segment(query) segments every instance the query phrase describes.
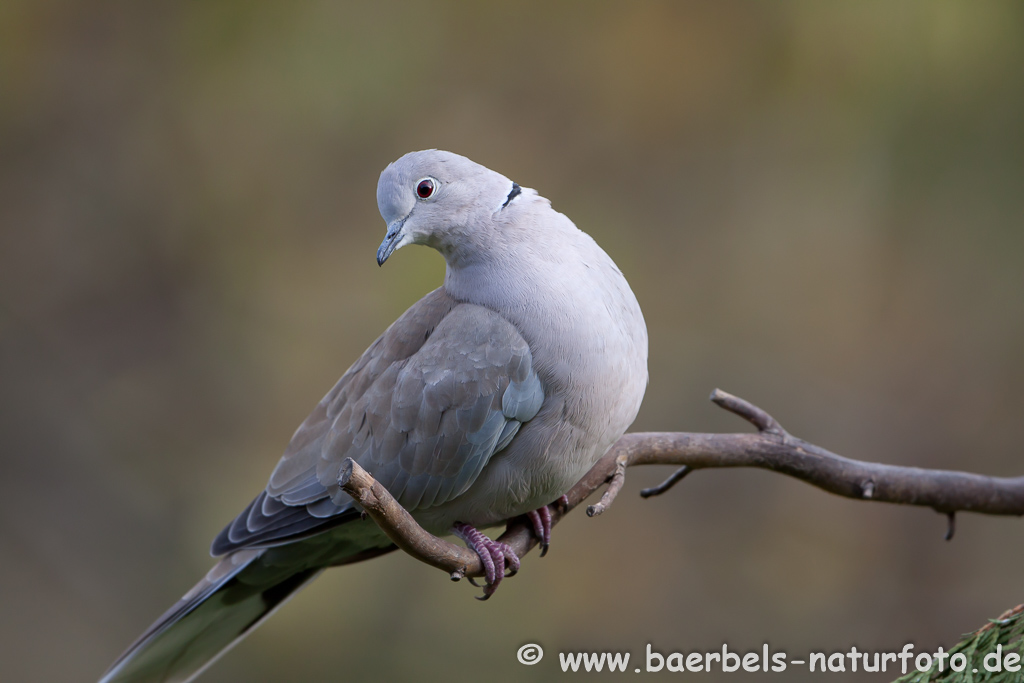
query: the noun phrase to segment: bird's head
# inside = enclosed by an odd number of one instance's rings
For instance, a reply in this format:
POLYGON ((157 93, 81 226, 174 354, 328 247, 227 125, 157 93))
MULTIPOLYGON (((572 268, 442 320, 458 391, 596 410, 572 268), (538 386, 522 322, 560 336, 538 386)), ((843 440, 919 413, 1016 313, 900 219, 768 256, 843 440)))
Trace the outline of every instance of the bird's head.
POLYGON ((519 186, 503 176, 462 156, 439 150, 426 150, 406 154, 386 168, 380 176, 377 192, 379 210, 387 225, 387 233, 377 252, 377 260, 380 265, 396 250, 407 244, 423 244, 438 249, 450 264, 471 247, 485 246, 489 241, 488 231, 492 229, 494 215, 519 193, 519 186))

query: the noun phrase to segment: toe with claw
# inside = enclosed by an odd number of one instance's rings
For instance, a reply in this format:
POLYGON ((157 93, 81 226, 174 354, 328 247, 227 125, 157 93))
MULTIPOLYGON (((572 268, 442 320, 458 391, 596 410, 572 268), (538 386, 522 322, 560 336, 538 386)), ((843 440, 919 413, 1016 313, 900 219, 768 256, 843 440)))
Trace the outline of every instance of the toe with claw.
POLYGON ((565 494, 551 505, 547 505, 533 511, 528 512, 527 516, 533 527, 534 534, 538 540, 541 549, 540 556, 543 557, 547 552, 549 548, 551 535, 552 519, 551 509, 552 505, 564 511, 568 509, 568 499, 565 494))
MULTIPOLYGON (((520 569, 520 561, 514 550, 507 544, 492 540, 471 525, 456 521, 451 531, 466 543, 467 547, 474 551, 479 557, 484 568, 485 580, 483 596, 477 596, 481 600, 486 600, 493 594, 504 577, 507 567, 509 576, 513 575, 520 569)), ((472 585, 480 585, 475 582, 470 578, 472 585)))

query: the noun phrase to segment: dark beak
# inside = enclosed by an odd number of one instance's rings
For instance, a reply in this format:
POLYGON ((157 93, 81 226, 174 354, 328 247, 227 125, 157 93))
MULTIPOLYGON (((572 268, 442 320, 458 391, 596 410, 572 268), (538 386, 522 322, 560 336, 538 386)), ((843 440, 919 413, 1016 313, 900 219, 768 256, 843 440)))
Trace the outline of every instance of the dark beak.
POLYGON ((395 221, 389 224, 385 238, 378 249, 376 257, 379 266, 383 264, 395 250, 397 242, 401 239, 403 227, 406 219, 405 218, 395 221))

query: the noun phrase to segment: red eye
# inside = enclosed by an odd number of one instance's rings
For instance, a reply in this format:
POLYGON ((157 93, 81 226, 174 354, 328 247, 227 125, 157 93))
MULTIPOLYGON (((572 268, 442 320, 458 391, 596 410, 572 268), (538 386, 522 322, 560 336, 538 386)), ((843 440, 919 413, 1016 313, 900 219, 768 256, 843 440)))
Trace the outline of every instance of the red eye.
POLYGON ((434 193, 435 187, 435 182, 431 179, 427 178, 422 180, 417 184, 416 191, 418 197, 422 199, 427 199, 434 193))

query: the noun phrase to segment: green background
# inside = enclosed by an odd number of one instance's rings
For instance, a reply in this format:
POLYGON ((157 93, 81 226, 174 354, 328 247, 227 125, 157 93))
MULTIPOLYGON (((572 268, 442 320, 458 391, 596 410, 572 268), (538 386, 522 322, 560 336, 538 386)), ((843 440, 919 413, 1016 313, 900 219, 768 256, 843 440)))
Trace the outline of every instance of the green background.
MULTIPOLYGON (((1021 475, 1024 348, 1024 6, 1019 3, 566 2, 462 3, 85 2, 4 0, 0 19, 0 679, 52 683, 93 680, 134 637, 206 571, 208 541, 260 490, 293 430, 358 354, 405 308, 441 281, 444 261, 426 248, 404 249, 379 270, 373 256, 385 230, 374 201, 378 173, 402 153, 431 146, 459 152, 537 190, 601 243, 623 269, 644 309, 651 336, 651 382, 635 429, 744 432, 748 426, 705 401, 716 385, 761 405, 794 434, 853 458, 1002 475, 1021 475)), ((715 649, 789 651, 898 651, 906 641, 930 652, 1023 600, 1021 521, 961 515, 955 540, 944 543, 945 519, 931 511, 852 502, 760 470, 698 471, 665 497, 641 502, 636 493, 669 472, 636 469, 611 511, 594 520, 577 513, 558 526, 549 556, 532 555, 489 603, 473 601, 474 590, 399 554, 326 574, 211 670, 203 681, 436 680, 492 682, 559 679, 558 650, 685 651, 715 649), (545 646, 546 659, 528 670, 514 661, 517 648, 529 641, 545 646)), ((703 675, 701 680, 757 680, 757 674, 703 675)))

